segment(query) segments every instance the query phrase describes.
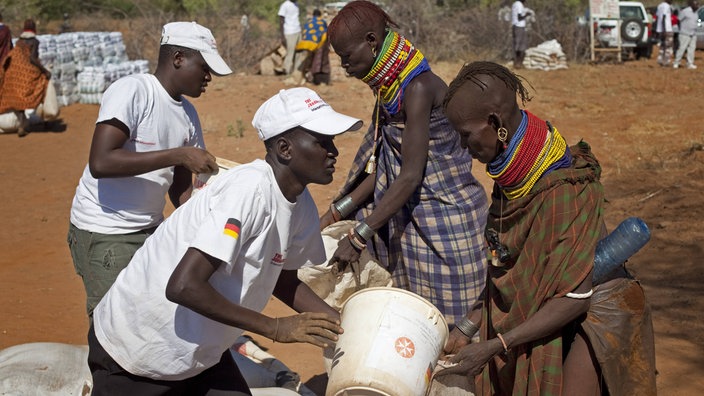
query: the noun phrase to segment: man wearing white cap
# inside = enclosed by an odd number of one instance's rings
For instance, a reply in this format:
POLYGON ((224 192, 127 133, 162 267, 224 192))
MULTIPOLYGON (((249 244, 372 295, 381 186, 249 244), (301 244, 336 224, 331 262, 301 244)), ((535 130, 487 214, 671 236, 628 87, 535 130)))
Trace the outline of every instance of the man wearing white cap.
POLYGON ((174 212, 143 245, 96 308, 88 338, 89 350, 88 361, 94 380, 93 395, 122 394, 205 394, 213 390, 221 394, 251 394, 228 349, 245 330, 280 342, 307 342, 324 348, 341 334, 338 312, 329 306, 296 276, 298 267, 323 263, 326 258, 315 204, 306 186, 310 183, 329 184, 332 180, 338 153, 333 141, 335 135, 362 127, 360 120, 337 113, 313 91, 306 87, 282 91, 265 102, 255 114, 253 123, 266 147, 266 157, 228 170, 174 212), (273 319, 261 314, 272 294, 301 314, 273 319))
POLYGON ((166 193, 177 208, 191 195, 193 173, 208 173, 217 169, 214 156, 206 151, 199 119, 194 107, 184 96, 199 97, 212 79, 212 74, 226 75, 232 72, 218 53, 215 40, 209 29, 192 22, 173 22, 163 26, 158 62, 155 74, 135 74, 120 79, 112 84, 104 93, 91 145, 89 161, 78 184, 71 208, 68 242, 76 271, 82 277, 87 297, 87 314, 91 315, 94 308, 145 239, 162 222, 166 193))

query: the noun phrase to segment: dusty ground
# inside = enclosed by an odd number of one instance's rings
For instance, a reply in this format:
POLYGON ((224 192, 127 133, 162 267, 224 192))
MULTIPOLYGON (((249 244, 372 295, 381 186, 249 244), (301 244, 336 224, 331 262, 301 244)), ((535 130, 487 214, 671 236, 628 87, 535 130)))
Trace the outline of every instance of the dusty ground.
MULTIPOLYGON (((704 393, 704 321, 697 319, 704 310, 702 265, 704 166, 702 113, 701 107, 704 90, 703 71, 662 69, 652 60, 615 65, 571 65, 569 70, 548 72, 524 70, 523 74, 535 88, 535 99, 526 106, 536 114, 552 121, 571 145, 583 138, 591 143, 604 168, 603 179, 608 198, 607 217, 611 229, 628 216, 640 216, 652 230, 652 241, 627 264, 642 282, 652 307, 656 337, 658 388, 660 395, 695 395, 704 393)), ((69 211, 74 189, 85 164, 98 106, 77 104, 61 109, 65 127, 56 127, 53 131, 37 132, 21 139, 14 135, 0 135, 0 174, 6 197, 0 213, 6 223, 0 234, 0 348, 22 343, 45 341, 84 344, 87 328, 82 284, 73 269, 66 241, 69 211)), ((238 75, 214 80, 205 96, 194 101, 204 126, 206 143, 215 155, 244 163, 263 155, 263 150, 249 121, 259 104, 284 86, 280 78, 238 75)), ((254 337, 303 377, 314 390, 326 382, 320 352, 314 347, 295 344, 274 344, 260 337, 254 337)), ((317 90, 338 110, 368 120, 372 101, 371 92, 359 81, 343 80, 317 90)), ((320 208, 324 209, 343 180, 361 134, 348 134, 335 139, 341 152, 335 182, 329 186, 311 188, 320 208)), ((460 64, 436 64, 435 71, 448 81, 454 76, 460 64)), ((274 316, 291 312, 274 299, 265 311, 274 316)), ((475 172, 486 183, 481 164, 475 163, 475 172)), ((700 66, 704 56, 698 52, 700 66)))

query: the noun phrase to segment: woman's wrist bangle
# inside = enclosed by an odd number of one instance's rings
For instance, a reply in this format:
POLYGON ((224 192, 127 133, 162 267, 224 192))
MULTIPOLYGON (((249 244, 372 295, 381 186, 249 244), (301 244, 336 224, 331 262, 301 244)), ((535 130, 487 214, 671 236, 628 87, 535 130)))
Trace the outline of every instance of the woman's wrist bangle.
POLYGON ((355 206, 353 202, 351 197, 349 195, 345 197, 332 204, 339 214, 342 220, 348 216, 355 210, 355 206))
POLYGON ((503 347, 504 351, 504 353, 508 353, 509 349, 506 342, 505 341, 501 333, 497 333, 497 337, 500 341, 503 347))
POLYGON ((342 220, 342 218, 334 203, 333 202, 330 206, 330 211, 334 221, 337 222, 338 222, 342 220))
POLYGON ((468 338, 472 338, 479 328, 478 326, 466 317, 464 317, 455 323, 455 327, 468 338))
POLYGON ((364 241, 360 240, 355 231, 354 228, 350 228, 348 236, 350 241, 354 248, 360 251, 366 248, 366 245, 364 241))
POLYGON ((354 229, 359 236, 366 242, 367 241, 374 236, 375 232, 366 222, 362 221, 360 221, 355 227, 354 229))

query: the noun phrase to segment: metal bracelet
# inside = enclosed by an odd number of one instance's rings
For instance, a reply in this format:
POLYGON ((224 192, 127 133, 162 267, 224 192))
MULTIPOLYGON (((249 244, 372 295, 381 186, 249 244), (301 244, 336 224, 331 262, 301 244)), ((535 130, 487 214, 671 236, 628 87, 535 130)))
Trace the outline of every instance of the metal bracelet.
POLYGON ((355 227, 354 229, 357 233, 365 242, 369 240, 375 233, 376 232, 363 221, 360 221, 355 227))
POLYGON ((350 215, 356 208, 353 202, 351 197, 349 195, 332 204, 343 219, 350 215))
POLYGON ((473 337, 475 333, 479 330, 479 326, 478 326, 466 317, 464 317, 455 323, 455 327, 467 337, 469 338, 473 337))
POLYGON ((354 229, 350 228, 348 235, 350 242, 354 248, 355 248, 359 251, 364 250, 366 247, 366 243, 365 245, 364 241, 359 240, 359 239, 354 229))

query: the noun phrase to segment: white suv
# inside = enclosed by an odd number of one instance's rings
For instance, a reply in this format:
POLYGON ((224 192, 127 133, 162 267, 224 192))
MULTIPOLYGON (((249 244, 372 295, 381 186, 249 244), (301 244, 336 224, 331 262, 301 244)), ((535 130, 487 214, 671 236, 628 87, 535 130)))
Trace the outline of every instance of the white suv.
POLYGON ((618 27, 619 20, 613 19, 606 19, 596 20, 594 25, 595 33, 595 38, 602 47, 618 47, 619 32, 621 39, 621 45, 624 55, 628 56, 632 53, 636 59, 643 58, 651 58, 653 42, 652 35, 652 19, 641 2, 631 1, 619 1, 620 23, 620 33, 618 27))

